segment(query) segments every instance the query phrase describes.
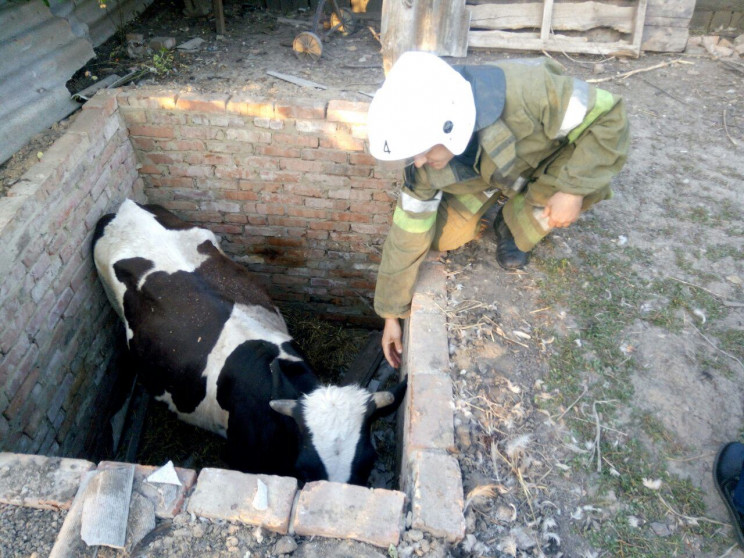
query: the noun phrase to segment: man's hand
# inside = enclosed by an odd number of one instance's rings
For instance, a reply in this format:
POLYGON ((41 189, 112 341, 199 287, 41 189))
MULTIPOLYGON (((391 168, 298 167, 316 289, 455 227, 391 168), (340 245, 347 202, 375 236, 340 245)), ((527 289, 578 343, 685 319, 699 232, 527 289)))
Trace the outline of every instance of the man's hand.
POLYGON ((541 216, 548 219, 548 223, 551 228, 562 228, 567 227, 577 220, 581 212, 583 196, 561 192, 556 192, 548 201, 541 216))
POLYGON ((402 330, 398 318, 386 318, 381 342, 384 355, 388 363, 395 369, 399 368, 401 361, 401 356, 403 348, 402 343, 402 330))

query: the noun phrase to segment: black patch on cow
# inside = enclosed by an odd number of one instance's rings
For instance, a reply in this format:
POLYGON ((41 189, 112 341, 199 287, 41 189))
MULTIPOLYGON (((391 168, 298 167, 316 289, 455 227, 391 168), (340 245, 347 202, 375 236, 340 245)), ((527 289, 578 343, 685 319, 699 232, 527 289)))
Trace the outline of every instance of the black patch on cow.
POLYGON ((206 240, 197 247, 199 254, 208 255, 208 259, 201 264, 197 271, 201 273, 211 288, 237 303, 252 306, 257 305, 265 308, 271 312, 275 312, 276 308, 264 290, 257 285, 255 280, 245 268, 225 256, 218 249, 211 241, 206 240))
MULTIPOLYGON (((232 312, 233 304, 208 289, 198 274, 182 271, 172 273, 156 272, 150 274, 140 290, 135 288, 138 283, 119 278, 128 285, 124 299, 125 316, 134 335, 130 342, 130 349, 139 359, 141 364, 153 372, 140 375, 144 384, 158 396, 165 390, 170 393, 178 410, 183 413, 193 412, 206 395, 206 378, 202 376, 208 357, 232 312)), ((136 260, 148 261, 141 258, 132 258, 136 260)), ((117 262, 115 269, 123 263, 117 262)))
POLYGON ((245 472, 295 475, 295 467, 300 441, 298 426, 292 418, 280 414, 269 407, 269 401, 276 399, 296 399, 300 394, 292 382, 284 377, 274 380, 271 364, 278 361, 279 349, 275 344, 262 340, 251 340, 243 343, 232 352, 225 361, 217 383, 217 400, 221 408, 229 410, 228 429, 228 444, 226 458, 229 464, 245 472))
POLYGON ((146 273, 154 267, 154 263, 150 260, 140 257, 118 260, 113 266, 114 272, 117 279, 124 284, 128 291, 130 289, 136 290, 139 283, 146 273))
POLYGON ((153 204, 141 205, 143 204, 136 204, 156 217, 157 222, 167 230, 185 230, 195 228, 195 225, 186 222, 177 217, 172 213, 159 205, 153 204))
POLYGON ((103 236, 105 227, 114 219, 116 215, 112 213, 113 214, 107 214, 100 218, 96 224, 91 244, 91 248, 94 249, 96 244, 99 239, 103 236))

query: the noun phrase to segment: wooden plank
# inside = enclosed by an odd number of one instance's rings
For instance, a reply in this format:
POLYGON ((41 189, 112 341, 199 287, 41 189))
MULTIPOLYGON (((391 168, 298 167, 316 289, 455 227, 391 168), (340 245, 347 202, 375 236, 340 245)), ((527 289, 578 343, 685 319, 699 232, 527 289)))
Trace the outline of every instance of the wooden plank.
POLYGON ((605 43, 591 42, 584 37, 569 37, 554 35, 547 41, 542 41, 537 33, 521 33, 497 31, 475 31, 471 30, 468 36, 469 46, 475 48, 498 48, 508 50, 533 50, 540 51, 545 50, 550 51, 571 53, 605 55, 637 57, 636 53, 628 42, 609 42, 605 43))
POLYGON ((381 38, 384 70, 387 73, 394 62, 404 51, 415 50, 433 52, 441 56, 464 57, 467 53, 467 41, 470 24, 470 14, 466 8, 464 0, 388 0, 383 3, 381 19, 381 38))
POLYGON ((347 385, 356 384, 365 387, 367 386, 377 370, 384 356, 381 345, 382 332, 376 331, 369 334, 365 345, 352 362, 342 381, 342 385, 347 385))
POLYGON ((225 25, 223 5, 223 0, 213 0, 213 9, 215 17, 216 33, 222 35, 225 33, 225 25))
POLYGON ((735 12, 744 11, 741 0, 697 0, 695 7, 695 9, 703 11, 733 11, 735 12))
MULTIPOLYGON (((622 33, 631 33, 633 29, 632 23, 636 11, 635 6, 620 6, 591 1, 587 2, 565 3, 553 4, 549 17, 549 29, 565 31, 583 31, 599 27, 610 27, 622 33)), ((516 3, 506 4, 484 4, 467 7, 471 14, 471 29, 532 29, 545 27, 545 10, 548 0, 545 4, 532 2, 523 4, 516 3)))
POLYGON ((647 7, 648 0, 640 0, 636 10, 633 33, 631 41, 632 47, 636 53, 636 58, 640 53, 641 45, 645 20, 645 16, 647 7))
POLYGON ((643 34, 643 39, 641 45, 641 50, 649 52, 683 52, 686 48, 689 31, 687 28, 673 27, 653 27, 645 26, 643 34))
POLYGON ((689 20, 692 16, 696 9, 696 5, 695 0, 649 0, 646 13, 646 17, 658 17, 685 18, 689 20))
POLYGON ((553 0, 544 0, 544 4, 542 17, 541 28, 541 32, 540 34, 541 40, 545 41, 549 40, 552 29, 553 9, 553 0))

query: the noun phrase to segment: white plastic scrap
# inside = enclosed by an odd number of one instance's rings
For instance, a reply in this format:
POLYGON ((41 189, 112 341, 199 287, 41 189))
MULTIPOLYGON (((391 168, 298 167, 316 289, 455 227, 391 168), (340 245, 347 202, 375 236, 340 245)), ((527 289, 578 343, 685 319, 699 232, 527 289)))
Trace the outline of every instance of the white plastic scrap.
POLYGON ((147 482, 151 483, 170 484, 178 486, 182 485, 176 471, 172 461, 168 461, 167 463, 155 471, 145 479, 147 482))
POLYGON ((252 502, 253 507, 257 510, 262 511, 268 509, 268 489, 266 485, 262 480, 257 478, 257 488, 256 493, 252 502))

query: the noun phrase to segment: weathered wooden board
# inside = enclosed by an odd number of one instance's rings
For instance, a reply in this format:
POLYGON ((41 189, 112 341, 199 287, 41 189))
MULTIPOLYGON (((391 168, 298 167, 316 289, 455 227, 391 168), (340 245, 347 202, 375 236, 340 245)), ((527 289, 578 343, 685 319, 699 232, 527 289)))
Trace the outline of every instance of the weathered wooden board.
POLYGON ((495 29, 499 30, 533 28, 550 29, 563 31, 572 30, 583 31, 598 27, 610 27, 622 33, 631 33, 633 29, 633 22, 636 6, 620 6, 590 1, 571 3, 552 3, 552 17, 547 17, 547 24, 543 21, 544 9, 543 3, 532 2, 523 4, 483 4, 467 7, 471 14, 471 29, 495 29))
POLYGON ((687 27, 647 27, 644 28, 641 46, 642 51, 657 52, 683 52, 686 47, 689 31, 687 27))
POLYGON ((465 7, 465 0, 386 0, 383 4, 381 19, 381 38, 384 69, 386 73, 401 53, 410 50, 419 50, 433 52, 441 56, 463 57, 467 55, 468 30, 470 26, 470 14, 465 7))
POLYGON ((500 48, 508 50, 528 50, 564 52, 587 54, 637 57, 638 53, 633 50, 631 43, 627 42, 591 42, 587 39, 582 37, 569 37, 558 35, 552 35, 550 39, 546 41, 542 40, 539 34, 496 31, 476 31, 469 32, 468 38, 470 47, 479 48, 500 48))

